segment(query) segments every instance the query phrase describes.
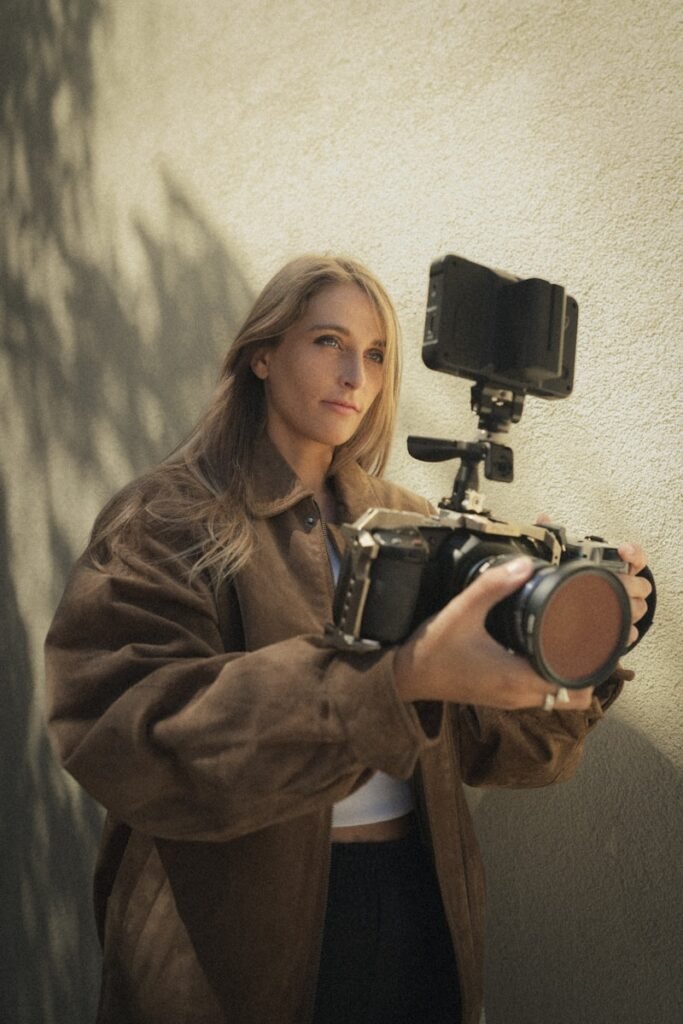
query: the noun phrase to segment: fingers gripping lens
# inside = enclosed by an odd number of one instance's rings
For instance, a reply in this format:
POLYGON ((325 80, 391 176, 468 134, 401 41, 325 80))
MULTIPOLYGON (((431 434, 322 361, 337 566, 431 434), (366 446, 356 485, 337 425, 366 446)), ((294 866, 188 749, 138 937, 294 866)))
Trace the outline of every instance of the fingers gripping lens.
POLYGON ((537 672, 547 680, 571 688, 580 688, 599 684, 612 671, 626 644, 630 623, 629 605, 625 590, 615 575, 608 570, 584 564, 570 564, 556 566, 541 565, 523 587, 494 608, 487 621, 487 627, 495 639, 528 657, 537 672))

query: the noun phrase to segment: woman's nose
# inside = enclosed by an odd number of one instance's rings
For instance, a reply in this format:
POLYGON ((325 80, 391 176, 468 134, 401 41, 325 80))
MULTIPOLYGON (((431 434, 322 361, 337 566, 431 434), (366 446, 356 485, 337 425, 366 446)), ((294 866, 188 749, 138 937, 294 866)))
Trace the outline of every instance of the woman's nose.
POLYGON ((343 385, 348 388, 357 389, 361 387, 365 378, 365 371, 362 357, 354 353, 346 352, 343 358, 340 375, 343 385))

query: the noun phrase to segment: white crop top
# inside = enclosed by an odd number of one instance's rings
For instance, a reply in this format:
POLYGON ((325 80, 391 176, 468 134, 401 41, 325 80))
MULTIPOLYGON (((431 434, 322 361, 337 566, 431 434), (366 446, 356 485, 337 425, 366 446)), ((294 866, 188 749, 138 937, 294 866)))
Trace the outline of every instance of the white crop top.
MULTIPOLYGON (((400 817, 414 809, 414 797, 411 781, 397 779, 381 771, 376 771, 370 780, 349 796, 333 805, 332 826, 339 827, 370 824, 376 822, 389 820, 400 817)), ((326 533, 326 539, 330 563, 335 581, 339 578, 340 562, 338 554, 326 533)))
POLYGON ((370 780, 349 796, 333 805, 332 826, 336 827, 367 824, 394 819, 409 813, 415 807, 412 787, 409 781, 396 779, 378 770, 370 780))

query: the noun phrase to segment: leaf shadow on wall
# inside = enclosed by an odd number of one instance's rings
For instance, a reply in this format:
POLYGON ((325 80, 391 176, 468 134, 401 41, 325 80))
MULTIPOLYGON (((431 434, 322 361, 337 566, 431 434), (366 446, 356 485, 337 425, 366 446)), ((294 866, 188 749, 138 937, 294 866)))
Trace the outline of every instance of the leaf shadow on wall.
POLYGON ((162 228, 149 226, 143 215, 132 225, 144 259, 134 287, 113 250, 93 255, 93 242, 103 234, 102 218, 91 192, 91 114, 94 103, 93 33, 107 28, 97 0, 34 0, 29 4, 9 4, 0 13, 1 123, 5 152, 7 229, 0 238, 3 359, 12 380, 11 422, 18 450, 29 455, 20 467, 13 452, 7 452, 13 471, 0 478, 0 532, 3 684, 0 723, 0 797, 3 809, 0 825, 0 939, 4 952, 0 973, 0 1020, 21 1023, 90 1024, 95 1015, 100 961, 91 908, 92 869, 101 822, 101 809, 67 780, 52 752, 45 730, 43 672, 35 657, 48 624, 23 611, 30 603, 26 579, 37 580, 55 606, 78 551, 71 522, 82 519, 85 494, 107 495, 165 455, 188 432, 206 400, 228 341, 253 300, 237 260, 185 188, 167 169, 160 173, 167 214, 162 228), (24 524, 21 509, 32 510, 24 524))
POLYGON ((611 710, 587 742, 583 763, 574 781, 536 791, 487 791, 475 805, 473 814, 487 870, 489 894, 486 1024, 527 1024, 531 1021, 584 1024, 641 1024, 645 1021, 674 1024, 683 1019, 680 953, 683 930, 683 865, 680 854, 683 838, 683 802, 680 771, 641 734, 611 710))
MULTIPOLYGON (((92 883, 84 862, 93 856, 93 837, 99 830, 100 816, 91 800, 80 801, 77 821, 43 729, 37 738, 30 735, 34 686, 27 628, 20 613, 15 587, 10 572, 4 571, 0 579, 0 609, 3 625, 0 641, 3 669, 2 710, 0 717, 0 772, 3 813, 0 823, 0 905, 2 909, 2 962, 0 966, 0 1019, 20 1023, 41 1020, 74 1021, 94 1003, 97 962, 89 895, 92 883)), ((9 566, 5 486, 0 484, 0 565, 9 566)))
MULTIPOLYGON (((146 255, 150 292, 146 301, 157 310, 156 326, 151 332, 136 319, 136 302, 113 264, 104 268, 71 248, 63 250, 63 265, 69 274, 66 293, 70 355, 67 370, 61 357, 66 343, 48 309, 28 296, 19 279, 14 281, 7 312, 15 339, 21 331, 25 344, 12 348, 11 361, 15 386, 23 395, 23 428, 43 486, 32 497, 43 508, 50 544, 46 578, 55 605, 77 553, 63 525, 65 498, 50 481, 49 452, 59 448, 78 477, 109 492, 160 459, 188 432, 208 394, 228 338, 248 307, 248 289, 223 246, 175 182, 165 180, 170 216, 163 238, 138 222, 137 231, 146 255), (116 459, 116 473, 112 473, 103 457, 102 438, 116 459), (184 237, 182 249, 173 238, 176 231, 184 237), (188 231, 195 242, 187 252, 188 231)), ((71 1006, 72 1020, 79 1001, 87 997, 87 964, 93 962, 93 952, 70 933, 90 932, 90 873, 99 817, 89 800, 70 797, 44 735, 29 747, 27 733, 34 677, 25 637, 31 623, 22 623, 11 577, 7 576, 5 597, 13 627, 9 634, 8 664, 14 666, 10 686, 11 713, 2 720, 13 738, 9 747, 23 745, 8 761, 2 785, 10 805, 6 820, 22 822, 2 860, 7 899, 3 904, 3 929, 7 929, 6 946, 16 951, 18 971, 11 973, 2 1000, 13 1000, 9 990, 18 985, 16 1007, 45 998, 45 985, 59 1006, 71 1006), (71 951, 58 966, 49 934, 57 925, 71 951), (45 973, 43 990, 24 973, 39 962, 45 973), (45 837, 46 846, 36 848, 36 832, 45 837), (49 893, 50 914, 40 897, 49 893), (31 891, 30 909, 21 894, 31 891), (26 808, 33 808, 33 821, 27 820, 26 808), (80 996, 71 989, 74 984, 81 986, 80 996)), ((41 1019, 39 1014, 3 1017, 17 1021, 41 1019)), ((78 516, 78 489, 73 494, 73 515, 78 516)))

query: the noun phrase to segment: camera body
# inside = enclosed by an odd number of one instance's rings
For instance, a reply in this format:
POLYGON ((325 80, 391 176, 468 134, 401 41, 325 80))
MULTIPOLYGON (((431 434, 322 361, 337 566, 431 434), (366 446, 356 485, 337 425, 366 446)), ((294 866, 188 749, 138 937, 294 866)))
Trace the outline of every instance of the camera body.
POLYGON ((488 632, 507 648, 525 655, 544 679, 573 688, 598 684, 612 672, 626 643, 630 621, 627 596, 615 574, 629 571, 615 548, 595 537, 569 541, 562 527, 512 524, 472 513, 442 510, 434 516, 372 508, 353 524, 343 526, 348 548, 334 600, 334 626, 327 631, 339 646, 360 650, 399 643, 490 567, 524 554, 534 560, 533 576, 522 588, 493 608, 486 622, 488 632), (600 618, 601 629, 595 633, 595 616, 600 618))

